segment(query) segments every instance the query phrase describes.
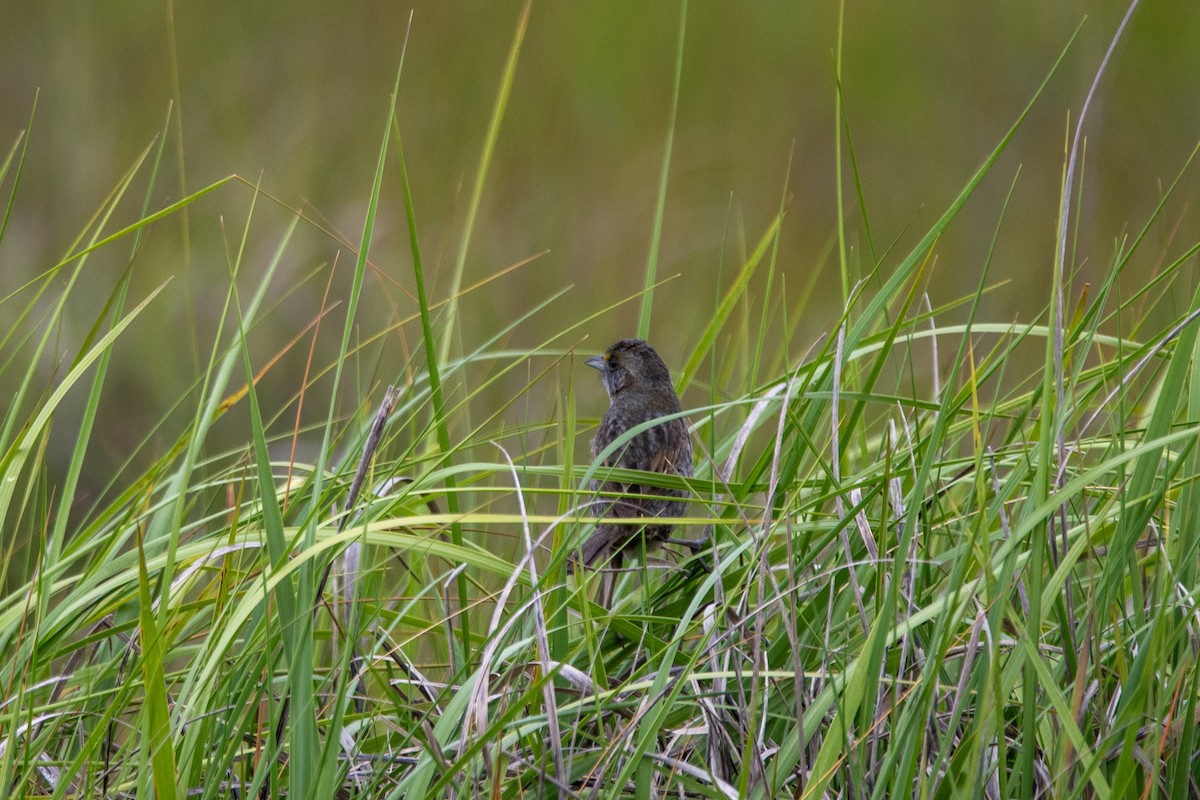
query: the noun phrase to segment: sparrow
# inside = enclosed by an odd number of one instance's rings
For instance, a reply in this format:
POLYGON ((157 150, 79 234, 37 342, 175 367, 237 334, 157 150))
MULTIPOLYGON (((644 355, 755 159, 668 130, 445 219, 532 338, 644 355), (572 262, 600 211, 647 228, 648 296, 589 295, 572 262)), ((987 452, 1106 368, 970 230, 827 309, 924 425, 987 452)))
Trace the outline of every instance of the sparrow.
MULTIPOLYGON (((608 562, 619 569, 626 554, 650 549, 667 540, 675 524, 669 520, 685 512, 685 491, 629 483, 603 477, 605 466, 689 477, 693 475, 693 450, 685 419, 675 416, 625 439, 596 466, 602 477, 591 482, 591 489, 601 494, 599 503, 594 506, 598 516, 609 518, 658 518, 663 522, 601 523, 571 558, 571 567, 576 559, 588 568, 608 562)), ((641 423, 683 412, 666 365, 650 343, 637 339, 624 339, 610 346, 604 354, 587 359, 585 363, 599 372, 610 402, 590 448, 594 462, 613 444, 641 423)))

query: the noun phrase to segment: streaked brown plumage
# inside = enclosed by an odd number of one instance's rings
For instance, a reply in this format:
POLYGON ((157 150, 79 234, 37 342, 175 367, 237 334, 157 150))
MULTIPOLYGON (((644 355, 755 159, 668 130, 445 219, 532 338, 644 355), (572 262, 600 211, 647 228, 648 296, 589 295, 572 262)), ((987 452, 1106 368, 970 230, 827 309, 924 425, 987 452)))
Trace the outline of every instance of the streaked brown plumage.
MULTIPOLYGON (((615 441, 635 426, 653 419, 680 413, 683 409, 671 381, 669 370, 651 345, 639 339, 626 339, 613 344, 604 355, 588 359, 585 363, 599 371, 611 404, 602 420, 592 446, 592 459, 597 459, 615 441)), ((604 458, 599 470, 606 466, 691 477, 693 468, 693 453, 687 425, 683 418, 676 417, 637 433, 604 458)), ((606 494, 596 508, 597 515, 611 518, 676 517, 683 515, 686 505, 683 491, 601 479, 592 482, 592 490, 606 494)), ((593 567, 608 562, 619 568, 627 552, 639 552, 643 538, 647 550, 669 538, 674 524, 606 524, 599 524, 576 555, 584 566, 593 567)))

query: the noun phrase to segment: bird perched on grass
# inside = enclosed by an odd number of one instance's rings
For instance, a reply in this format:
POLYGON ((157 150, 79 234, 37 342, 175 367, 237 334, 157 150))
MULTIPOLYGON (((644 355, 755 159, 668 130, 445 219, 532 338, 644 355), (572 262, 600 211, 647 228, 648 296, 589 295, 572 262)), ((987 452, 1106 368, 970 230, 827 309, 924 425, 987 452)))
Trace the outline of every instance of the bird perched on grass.
MULTIPOLYGON (((591 490, 603 493, 596 508, 599 516, 614 518, 671 518, 683 515, 685 491, 614 481, 602 475, 605 467, 640 470, 689 477, 693 475, 693 452, 687 425, 682 417, 675 417, 637 433, 617 446, 597 467, 602 477, 592 482, 591 490)), ((592 444, 592 460, 598 458, 610 445, 639 424, 683 411, 665 363, 651 345, 639 339, 624 339, 612 345, 603 355, 590 358, 584 363, 598 370, 611 402, 592 444)), ((649 549, 668 539, 674 523, 653 523, 626 524, 601 523, 573 557, 589 568, 607 562, 619 568, 626 553, 649 549)))

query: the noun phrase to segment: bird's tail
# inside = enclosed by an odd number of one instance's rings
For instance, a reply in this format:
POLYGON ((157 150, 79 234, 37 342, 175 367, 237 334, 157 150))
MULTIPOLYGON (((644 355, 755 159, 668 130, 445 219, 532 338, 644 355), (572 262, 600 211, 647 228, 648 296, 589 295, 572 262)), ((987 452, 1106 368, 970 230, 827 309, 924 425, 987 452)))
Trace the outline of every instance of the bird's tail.
POLYGON ((586 568, 592 568, 597 564, 607 560, 613 549, 615 530, 614 526, 604 525, 599 527, 587 538, 578 551, 571 553, 568 559, 568 573, 573 572, 575 567, 579 564, 586 568))

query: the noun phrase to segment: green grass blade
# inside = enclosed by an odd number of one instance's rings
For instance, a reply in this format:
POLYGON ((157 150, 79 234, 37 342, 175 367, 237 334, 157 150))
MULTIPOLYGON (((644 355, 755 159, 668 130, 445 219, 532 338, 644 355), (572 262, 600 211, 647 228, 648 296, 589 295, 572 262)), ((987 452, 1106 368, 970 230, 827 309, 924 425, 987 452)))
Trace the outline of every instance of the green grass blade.
POLYGON ((144 702, 144 739, 151 763, 155 798, 176 798, 176 765, 166 686, 167 679, 163 663, 166 644, 157 626, 151 596, 150 579, 146 567, 144 550, 139 536, 138 549, 139 631, 140 637, 142 674, 146 694, 144 702))
POLYGON ((665 210, 666 198, 681 84, 687 13, 687 0, 682 0, 681 5, 670 113, 659 183, 651 241, 646 265, 637 331, 637 338, 650 339, 650 325, 653 305, 654 289, 657 282, 658 261, 665 210))
MULTIPOLYGON (((444 363, 449 359, 451 345, 455 338, 457 329, 458 301, 470 243, 490 166, 507 106, 532 7, 532 0, 526 0, 514 34, 505 66, 501 74, 500 86, 492 110, 467 208, 463 231, 458 246, 448 291, 448 298, 437 352, 439 362, 444 363)), ((427 341, 426 346, 432 346, 432 341, 427 341)))

